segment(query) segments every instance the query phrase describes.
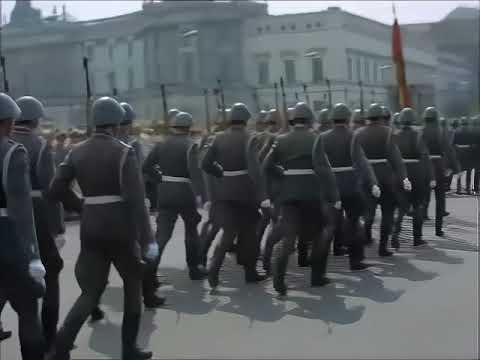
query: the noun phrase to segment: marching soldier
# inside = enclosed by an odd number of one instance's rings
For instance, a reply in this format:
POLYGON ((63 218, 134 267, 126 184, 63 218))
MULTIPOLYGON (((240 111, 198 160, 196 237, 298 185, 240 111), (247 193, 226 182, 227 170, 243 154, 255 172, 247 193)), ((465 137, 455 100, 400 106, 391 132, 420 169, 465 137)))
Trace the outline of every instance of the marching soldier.
POLYGON ((393 115, 392 119, 392 123, 393 127, 395 130, 399 130, 401 127, 400 120, 399 122, 400 114, 401 113, 397 112, 393 115))
MULTIPOLYGON (((215 194, 215 177, 205 172, 202 171, 205 197, 204 209, 208 214, 208 219, 203 224, 200 232, 201 246, 201 259, 200 263, 205 267, 207 266, 207 258, 210 247, 216 236, 221 229, 220 224, 216 221, 215 210, 216 199, 215 194)), ((223 120, 223 110, 219 110, 217 114, 216 125, 214 130, 214 134, 206 137, 200 150, 200 163, 209 147, 212 143, 215 137, 215 135, 224 131, 227 125, 223 120)), ((225 109, 227 117, 230 113, 230 109, 225 109)))
POLYGON ((38 316, 38 298, 42 297, 45 291, 45 285, 44 281, 45 269, 40 259, 40 255, 36 237, 30 181, 30 167, 26 150, 24 146, 9 139, 13 123, 21 114, 19 107, 8 95, 0 92, 0 165, 0 231, 0 298, 4 301, 8 301, 17 314, 19 321, 19 335, 22 360, 40 360, 45 352, 45 345, 40 320, 38 316))
POLYGON ((369 209, 365 218, 365 225, 366 239, 367 243, 372 243, 372 227, 376 208, 378 203, 380 204, 382 213, 381 221, 380 240, 378 252, 380 256, 390 256, 394 254, 388 250, 388 240, 392 230, 394 209, 396 202, 395 193, 396 189, 396 185, 395 181, 399 181, 405 191, 411 191, 411 184, 407 176, 406 170, 399 150, 395 142, 392 129, 384 125, 384 113, 382 107, 377 104, 372 104, 368 110, 368 116, 369 123, 367 126, 357 130, 354 137, 354 141, 358 141, 362 147, 368 160, 372 165, 379 183, 381 194, 379 200, 367 193, 367 206, 369 209))
POLYGON ((177 218, 181 217, 185 225, 185 236, 186 258, 189 269, 189 275, 192 280, 199 280, 204 278, 205 274, 199 267, 200 263, 200 243, 197 227, 202 218, 197 210, 196 194, 200 194, 201 178, 198 156, 198 146, 189 135, 193 120, 190 114, 184 112, 180 112, 169 121, 170 133, 163 141, 157 143, 146 159, 143 168, 144 173, 156 181, 158 192, 158 206, 156 239, 159 246, 159 257, 157 261, 157 267, 160 262, 166 245, 171 238, 177 218))
POLYGON ((355 131, 360 128, 365 126, 366 124, 365 118, 364 118, 361 110, 359 109, 355 109, 352 114, 351 121, 351 128, 354 132, 355 131))
POLYGON ((480 175, 480 117, 476 116, 471 119, 473 124, 472 135, 472 140, 474 157, 474 181, 473 188, 475 195, 479 195, 480 175))
POLYGON ((15 126, 11 138, 25 147, 28 153, 30 162, 30 177, 32 188, 31 194, 33 201, 35 226, 41 258, 46 270, 45 282, 46 286, 46 292, 42 304, 42 322, 47 348, 51 346, 55 338, 59 316, 60 298, 60 292, 59 275, 63 267, 63 262, 59 250, 65 245, 65 228, 62 208, 60 203, 51 200, 47 197, 50 184, 55 174, 55 164, 52 149, 45 139, 35 133, 39 126, 40 122, 44 117, 44 108, 40 101, 32 97, 26 96, 16 100, 22 114, 15 122, 15 126))
MULTIPOLYGON (((445 137, 441 135, 439 124, 439 116, 437 110, 433 107, 427 107, 422 115, 425 122, 425 126, 422 134, 423 140, 427 146, 434 171, 436 184, 441 184, 446 174, 448 176, 451 170, 447 171, 446 164, 450 164, 455 174, 461 171, 455 157, 454 150, 445 137)), ((445 211, 445 188, 442 186, 435 186, 436 207, 435 226, 437 236, 444 236, 443 228, 443 218, 445 211)), ((427 203, 431 200, 428 197, 427 203)))
MULTIPOLYGON (((429 156, 428 150, 422 138, 422 134, 411 127, 416 123, 416 116, 414 112, 411 108, 404 108, 400 113, 399 120, 402 127, 396 134, 396 140, 406 168, 408 176, 412 183, 412 190, 408 195, 408 200, 413 209, 413 247, 419 247, 428 243, 422 239, 422 229, 424 217, 424 206, 427 193, 437 186, 435 179, 431 162, 429 156)), ((398 211, 398 215, 395 221, 392 237, 392 247, 398 250, 400 248, 399 237, 401 230, 402 222, 405 215, 405 210, 400 207, 398 211)))
POLYGON ((317 133, 321 133, 330 130, 333 126, 333 124, 330 118, 329 113, 330 115, 330 110, 326 108, 324 108, 319 112, 318 119, 320 126, 317 133))
MULTIPOLYGON (((474 143, 471 129, 469 128, 468 117, 461 117, 461 125, 459 129, 455 131, 453 142, 456 150, 457 157, 460 163, 462 171, 466 173, 465 177, 466 181, 465 180, 466 186, 465 193, 471 195, 471 176, 474 165, 474 149, 473 147, 474 143)), ((462 194, 461 187, 461 182, 460 178, 457 182, 457 194, 462 194)))
POLYGON ((314 154, 317 162, 313 162, 312 150, 316 135, 308 130, 313 120, 313 114, 310 108, 304 103, 298 103, 295 107, 293 119, 294 129, 289 133, 278 136, 263 164, 265 172, 277 177, 280 184, 280 189, 276 202, 279 207, 279 222, 277 226, 281 229, 282 239, 274 247, 274 258, 272 262, 272 268, 274 279, 274 287, 281 297, 287 294, 285 279, 289 256, 294 250, 296 238, 302 235, 312 241, 312 251, 310 259, 312 286, 323 286, 331 282, 326 276, 327 259, 329 251, 330 237, 327 233, 327 226, 330 222, 326 201, 332 202, 336 208, 340 209, 340 198, 335 185, 334 177, 321 143, 317 147, 318 153, 314 154))
POLYGON ((237 261, 244 266, 246 282, 258 282, 265 278, 258 274, 256 268, 259 247, 257 243, 256 232, 256 225, 259 219, 258 208, 271 206, 266 197, 256 150, 258 147, 256 138, 246 131, 246 125, 251 116, 249 111, 243 103, 237 103, 232 106, 230 114, 230 126, 225 132, 218 134, 207 150, 202 162, 202 170, 218 179, 215 191, 217 220, 223 230, 223 234, 215 249, 209 270, 208 280, 213 292, 219 284, 219 272, 223 263, 226 251, 230 248, 237 236, 238 238, 237 261))
MULTIPOLYGON (((369 189, 372 195, 376 198, 380 197, 380 189, 372 167, 366 158, 362 149, 358 142, 352 143, 353 133, 348 127, 348 122, 351 117, 351 113, 347 106, 341 103, 334 106, 331 113, 331 119, 334 124, 334 128, 320 135, 322 141, 316 141, 313 150, 314 155, 322 152, 317 149, 323 142, 324 150, 331 164, 341 198, 342 209, 336 214, 335 229, 334 253, 339 251, 341 245, 346 244, 347 239, 350 240, 349 249, 350 269, 355 271, 367 269, 368 265, 362 263, 364 256, 362 237, 359 230, 359 219, 363 212, 363 206, 364 200, 362 194, 363 188, 369 189), (346 233, 343 232, 343 211, 345 211, 346 233)), ((314 162, 318 160, 314 157, 314 162)))
POLYGON ((140 325, 143 266, 142 256, 148 261, 153 261, 158 255, 158 245, 153 240, 137 236, 142 230, 145 194, 139 167, 134 150, 117 139, 119 125, 124 116, 124 110, 115 99, 104 97, 95 101, 92 110, 95 133, 91 138, 75 147, 60 166, 51 186, 50 193, 52 198, 60 200, 81 211, 83 205, 76 197, 67 197, 72 181, 76 178, 84 197, 80 236, 81 248, 75 271, 77 281, 82 292, 65 319, 63 325, 59 331, 51 357, 55 360, 69 360, 69 354, 79 331, 96 305, 107 284, 110 266, 113 262, 124 283, 124 315, 122 329, 122 359, 135 360, 152 358, 152 353, 140 351, 137 346, 137 337, 140 325))

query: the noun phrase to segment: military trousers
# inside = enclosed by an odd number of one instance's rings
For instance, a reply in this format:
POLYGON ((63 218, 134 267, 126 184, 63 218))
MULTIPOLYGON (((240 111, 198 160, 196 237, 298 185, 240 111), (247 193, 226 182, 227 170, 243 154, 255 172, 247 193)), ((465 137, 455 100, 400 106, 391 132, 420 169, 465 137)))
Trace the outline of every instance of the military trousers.
POLYGON ((219 224, 223 231, 222 237, 215 247, 209 270, 209 277, 213 279, 218 283, 218 278, 226 253, 232 246, 236 237, 238 242, 237 251, 237 262, 243 265, 246 273, 246 278, 256 273, 256 264, 259 251, 259 247, 257 243, 256 230, 257 223, 260 216, 256 204, 251 204, 234 201, 217 201, 215 205, 216 209, 215 214, 215 221, 219 224))
POLYGON ((364 211, 364 199, 361 193, 353 194, 341 196, 342 210, 335 213, 335 220, 334 241, 347 246, 349 250, 349 257, 350 265, 358 264, 360 262, 364 259, 364 248, 363 239, 360 230, 360 224, 359 220, 364 211))
POLYGON ((35 219, 37 236, 39 247, 41 260, 45 267, 46 272, 45 279, 46 288, 42 303, 41 316, 44 333, 47 349, 51 346, 55 338, 59 319, 60 297, 60 284, 59 279, 60 273, 63 268, 63 261, 56 246, 54 239, 49 230, 48 221, 45 217, 47 214, 35 210, 35 219))
POLYGON ((208 218, 202 225, 200 233, 201 250, 200 261, 201 264, 206 267, 207 265, 207 261, 208 253, 214 240, 219 232, 221 228, 220 224, 215 220, 219 216, 215 217, 215 203, 212 203, 209 211, 208 218))
POLYGON ((376 208, 380 204, 381 212, 380 241, 379 246, 380 250, 386 250, 387 248, 389 237, 392 231, 395 205, 398 203, 394 194, 394 185, 390 183, 380 183, 381 194, 380 198, 374 198, 370 193, 370 189, 365 195, 366 212, 365 217, 365 235, 367 242, 371 242, 372 236, 372 228, 375 217, 376 208))
POLYGON ((201 220, 201 216, 194 205, 190 206, 182 207, 161 207, 158 209, 156 239, 159 246, 159 256, 157 262, 159 264, 166 246, 171 239, 176 222, 179 215, 184 222, 185 232, 186 263, 191 271, 195 271, 200 263, 200 240, 197 227, 201 220))
POLYGON ((285 276, 287 269, 290 255, 295 251, 295 245, 297 238, 302 234, 310 239, 312 244, 310 263, 312 284, 326 275, 328 255, 332 238, 331 233, 326 235, 328 213, 320 201, 290 201, 280 205, 280 214, 278 222, 278 227, 282 237, 280 241, 274 246, 272 264, 272 269, 274 280, 274 286, 277 291, 286 290, 285 280, 285 276))
MULTIPOLYGON (((427 186, 423 179, 419 179, 414 176, 408 176, 412 184, 412 191, 405 194, 413 210, 412 216, 413 228, 413 236, 414 244, 421 240, 422 240, 422 232, 425 210, 424 208, 426 203, 427 195, 430 191, 429 183, 427 186)), ((394 224, 392 238, 392 246, 398 249, 399 243, 399 236, 402 230, 402 224, 406 211, 400 207, 396 218, 394 224)), ((437 183, 438 187, 444 188, 442 183, 437 183)))
POLYGON ((124 299, 124 312, 122 328, 122 345, 124 350, 133 349, 136 345, 142 307, 141 302, 142 280, 142 271, 143 264, 139 258, 125 249, 112 250, 85 248, 80 253, 75 266, 75 274, 81 293, 68 314, 58 332, 55 344, 56 353, 61 354, 67 353, 72 350, 74 342, 81 328, 97 304, 107 284, 111 263, 115 267, 123 281, 124 299))

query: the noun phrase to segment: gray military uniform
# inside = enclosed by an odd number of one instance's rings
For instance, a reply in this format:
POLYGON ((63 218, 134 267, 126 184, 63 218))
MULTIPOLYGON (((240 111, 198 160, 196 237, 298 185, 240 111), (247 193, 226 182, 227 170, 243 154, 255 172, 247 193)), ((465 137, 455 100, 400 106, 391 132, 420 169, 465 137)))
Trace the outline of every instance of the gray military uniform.
POLYGON ((259 249, 256 238, 256 226, 259 219, 258 209, 260 204, 266 197, 256 150, 258 146, 254 137, 244 127, 234 125, 224 132, 217 135, 202 160, 202 169, 207 173, 217 178, 215 185, 215 214, 218 222, 225 232, 215 249, 210 268, 209 280, 212 287, 216 287, 218 283, 218 275, 224 259, 226 251, 232 246, 234 239, 238 236, 238 262, 244 266, 247 281, 253 280, 256 276, 256 263, 259 249))
POLYGON ((28 265, 31 261, 41 258, 37 242, 33 212, 29 174, 30 168, 26 149, 21 145, 5 138, 0 138, 0 209, 0 271, 0 298, 8 301, 19 317, 19 335, 21 351, 23 360, 36 360, 42 357, 45 347, 40 320, 38 316, 38 298, 44 295, 44 288, 30 278, 28 271, 28 265))
POLYGON ((28 151, 30 163, 30 176, 32 187, 32 193, 35 225, 42 262, 46 269, 46 293, 42 305, 42 322, 48 348, 52 343, 55 337, 59 316, 60 297, 59 274, 63 267, 63 261, 55 243, 55 237, 66 232, 63 217, 63 209, 60 202, 51 200, 47 196, 50 184, 55 174, 56 168, 51 147, 46 140, 33 133, 33 130, 27 127, 15 126, 12 136, 12 139, 22 144, 28 151))
POLYGON ((191 276, 195 277, 200 261, 200 243, 197 229, 197 225, 201 221, 201 217, 196 208, 196 194, 200 194, 202 181, 199 167, 198 152, 198 145, 186 134, 171 134, 165 140, 157 144, 146 158, 143 168, 144 173, 148 175, 150 179, 154 179, 157 184, 158 198, 158 209, 156 238, 159 245, 161 257, 166 246, 172 235, 178 216, 184 221, 185 229, 186 258, 191 276))
POLYGON ((145 196, 135 152, 132 148, 106 133, 98 132, 89 139, 75 147, 59 168, 51 187, 51 197, 58 199, 63 199, 73 180, 76 179, 84 197, 81 227, 81 249, 75 269, 75 274, 82 293, 71 310, 58 334, 56 345, 57 353, 69 352, 81 327, 97 304, 107 283, 110 265, 113 263, 124 283, 124 317, 122 329, 122 339, 124 352, 135 348, 141 313, 141 295, 142 273, 141 249, 148 247, 148 238, 141 236, 145 205, 145 196))
MULTIPOLYGON (((343 221, 343 214, 337 214, 336 219, 334 238, 334 250, 339 248, 349 242, 349 257, 351 265, 356 265, 364 259, 363 243, 360 241, 364 238, 359 234, 359 219, 364 211, 364 203, 363 189, 371 189, 375 185, 379 185, 372 167, 368 161, 361 146, 357 141, 353 141, 353 131, 347 128, 345 122, 345 126, 336 126, 332 129, 321 134, 324 150, 327 155, 335 177, 342 204, 342 207, 345 212, 346 228, 346 232, 344 232, 343 221)), ((319 149, 320 143, 315 142, 313 152, 314 156, 313 161, 316 162, 317 153, 322 153, 319 149)))

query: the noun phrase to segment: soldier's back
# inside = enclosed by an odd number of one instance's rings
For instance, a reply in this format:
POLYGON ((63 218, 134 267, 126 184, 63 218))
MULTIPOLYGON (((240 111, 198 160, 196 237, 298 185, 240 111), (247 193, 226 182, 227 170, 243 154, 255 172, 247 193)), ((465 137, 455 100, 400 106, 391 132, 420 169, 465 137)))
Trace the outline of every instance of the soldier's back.
POLYGON ((360 143, 368 159, 385 159, 388 151, 388 147, 387 147, 389 139, 393 134, 393 130, 389 127, 383 125, 377 124, 370 124, 366 126, 356 130, 355 135, 360 143))

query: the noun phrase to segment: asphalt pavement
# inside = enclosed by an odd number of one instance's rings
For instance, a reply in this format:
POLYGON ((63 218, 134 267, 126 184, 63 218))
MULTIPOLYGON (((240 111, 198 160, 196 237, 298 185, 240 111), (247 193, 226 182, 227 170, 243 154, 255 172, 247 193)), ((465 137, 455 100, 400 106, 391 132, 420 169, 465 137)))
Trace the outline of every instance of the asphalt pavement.
MULTIPOLYGON (((168 245, 160 269, 166 283, 158 292, 166 296, 168 303, 163 309, 144 312, 139 343, 155 352, 155 358, 208 359, 310 358, 347 359, 357 358, 380 359, 478 359, 478 293, 479 287, 478 236, 479 226, 477 197, 449 197, 446 204, 451 214, 445 221, 446 238, 434 237, 433 221, 426 222, 424 239, 431 245, 422 249, 412 249, 411 221, 407 219, 401 242, 401 251, 391 258, 378 258, 375 245, 367 249, 367 261, 373 265, 369 272, 351 273, 348 269, 348 257, 330 257, 329 264, 329 276, 335 281, 325 288, 313 289, 309 287, 309 271, 296 266, 295 255, 291 259, 287 280, 290 290, 286 300, 278 300, 270 280, 258 285, 246 285, 243 280, 243 272, 230 255, 222 269, 219 295, 210 295, 207 281, 193 282, 189 280, 186 268, 182 223, 177 223, 174 236, 168 245)), ((72 359, 119 359, 123 298, 122 285, 116 272, 112 271, 109 285, 102 299, 102 306, 107 315, 105 320, 97 324, 86 324, 79 335, 72 359)), ((68 243, 62 252, 66 264, 61 276, 62 295, 61 320, 80 293, 72 272, 79 249, 79 224, 70 224, 67 231, 68 243)), ((0 360, 20 359, 15 315, 8 304, 2 316, 5 328, 14 331, 15 337, 0 344, 0 360)))

